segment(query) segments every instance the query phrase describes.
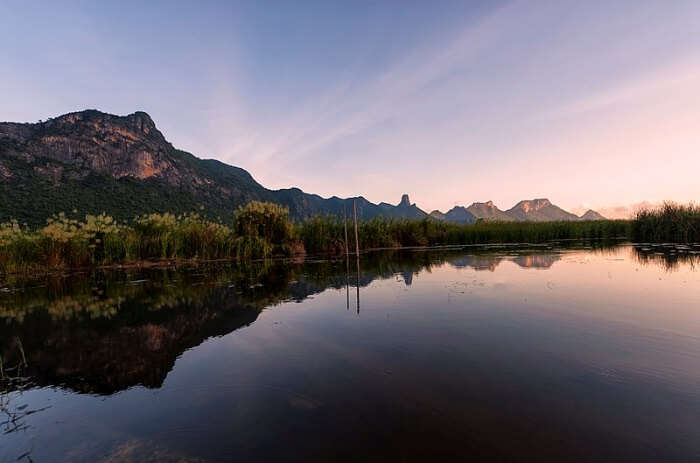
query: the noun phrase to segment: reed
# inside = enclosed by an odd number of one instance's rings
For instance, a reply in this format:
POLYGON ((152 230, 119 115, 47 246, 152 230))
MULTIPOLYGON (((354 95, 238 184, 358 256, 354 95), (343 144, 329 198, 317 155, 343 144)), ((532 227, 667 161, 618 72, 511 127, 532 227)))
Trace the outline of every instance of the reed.
MULTIPOLYGON (((478 222, 472 225, 463 225, 436 221, 431 219, 415 220, 395 220, 378 218, 359 223, 358 228, 359 241, 364 249, 428 246, 500 243, 539 243, 558 240, 577 240, 602 241, 629 237, 629 221, 543 222, 478 222)), ((299 233, 305 248, 309 253, 324 252, 337 254, 344 251, 343 229, 341 221, 333 217, 315 217, 299 225, 299 233)))
POLYGON ((639 242, 680 242, 685 243, 700 242, 700 206, 693 204, 683 205, 671 202, 666 202, 658 208, 648 208, 638 211, 632 223, 632 238, 639 242))
MULTIPOLYGON (((342 218, 331 216, 316 216, 299 223, 291 222, 287 209, 275 204, 254 201, 236 210, 232 224, 206 219, 196 213, 181 215, 166 213, 140 216, 129 222, 119 223, 105 214, 78 219, 76 213, 53 216, 42 228, 30 229, 15 221, 0 225, 0 274, 21 273, 75 267, 97 266, 156 260, 208 260, 219 259, 244 260, 307 253, 321 255, 340 255, 348 253, 348 243, 342 218)), ((363 250, 381 248, 502 243, 540 243, 549 241, 580 240, 595 242, 622 239, 650 241, 698 241, 700 226, 700 208, 667 203, 659 210, 641 211, 633 221, 618 220, 571 222, 502 222, 482 221, 469 225, 441 222, 428 218, 419 220, 386 219, 378 218, 357 223, 357 236, 363 250)))

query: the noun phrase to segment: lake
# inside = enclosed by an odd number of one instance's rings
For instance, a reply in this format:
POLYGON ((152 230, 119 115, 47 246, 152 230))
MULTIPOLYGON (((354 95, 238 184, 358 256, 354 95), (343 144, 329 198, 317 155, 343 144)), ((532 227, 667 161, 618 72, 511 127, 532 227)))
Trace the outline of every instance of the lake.
POLYGON ((0 285, 0 345, 5 377, 1 401, 0 461, 241 461, 415 461, 419 460, 532 461, 698 461, 700 453, 700 246, 628 245, 601 247, 546 245, 368 252, 361 257, 359 276, 355 259, 256 262, 243 266, 223 264, 168 268, 107 270, 10 281, 0 285))

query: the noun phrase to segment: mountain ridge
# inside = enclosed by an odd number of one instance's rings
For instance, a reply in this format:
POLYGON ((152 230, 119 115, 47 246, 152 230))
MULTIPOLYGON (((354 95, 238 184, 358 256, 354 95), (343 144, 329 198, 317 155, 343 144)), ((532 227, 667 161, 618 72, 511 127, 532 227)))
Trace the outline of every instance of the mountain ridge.
MULTIPOLYGON (((427 217, 459 223, 473 223, 477 220, 509 220, 508 211, 501 211, 492 202, 474 203, 467 208, 456 206, 445 214, 426 214, 405 193, 398 204, 373 203, 361 196, 342 198, 335 196, 325 198, 293 187, 275 190, 264 187, 246 170, 212 159, 202 159, 174 147, 165 137, 148 114, 141 110, 125 116, 114 115, 91 109, 66 114, 36 123, 0 122, 0 222, 16 219, 34 225, 40 225, 53 214, 75 210, 82 214, 96 214, 105 212, 120 220, 127 220, 144 213, 159 212, 182 213, 196 211, 207 217, 231 222, 236 208, 254 200, 275 202, 288 207, 292 218, 300 220, 319 214, 340 216, 352 214, 353 201, 357 202, 358 217, 363 220, 379 217, 402 219, 421 219, 427 217)), ((557 211, 568 220, 581 219, 549 203, 550 212, 557 211)), ((546 214, 538 213, 531 217, 524 211, 520 220, 542 220, 546 214)), ((537 207, 527 206, 528 211, 537 207)))

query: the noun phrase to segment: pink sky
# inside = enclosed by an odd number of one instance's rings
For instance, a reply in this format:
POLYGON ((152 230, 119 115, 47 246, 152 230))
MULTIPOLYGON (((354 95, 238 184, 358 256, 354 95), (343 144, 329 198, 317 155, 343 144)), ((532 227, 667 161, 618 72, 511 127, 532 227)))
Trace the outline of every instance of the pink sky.
POLYGON ((491 200, 504 210, 522 199, 544 197, 574 212, 592 208, 614 216, 616 208, 669 200, 684 202, 700 199, 700 2, 689 0, 669 2, 540 2, 520 1, 419 3, 411 6, 392 2, 287 4, 274 11, 254 2, 169 5, 167 18, 156 4, 141 5, 137 11, 108 4, 41 5, 12 0, 0 17, 0 40, 7 45, 0 74, 0 120, 32 121, 90 107, 122 115, 144 109, 174 145, 203 158, 214 158, 249 170, 258 181, 269 188, 297 187, 326 197, 362 195, 375 202, 398 202, 404 192, 425 211, 491 200))

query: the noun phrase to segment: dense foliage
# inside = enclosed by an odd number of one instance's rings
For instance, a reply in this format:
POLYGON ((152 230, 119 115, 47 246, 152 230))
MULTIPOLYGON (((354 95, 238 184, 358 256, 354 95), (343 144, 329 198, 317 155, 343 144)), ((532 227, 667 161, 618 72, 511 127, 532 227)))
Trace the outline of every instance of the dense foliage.
POLYGON ((70 217, 62 213, 49 219, 44 227, 32 230, 22 226, 16 221, 0 225, 0 273, 85 266, 160 259, 222 259, 259 258, 291 253, 294 232, 286 209, 274 204, 252 202, 237 211, 232 226, 205 219, 196 214, 179 215, 169 214, 150 214, 139 217, 127 224, 119 224, 112 218, 106 215, 86 216, 84 220, 70 217))
POLYGON ((0 154, 0 163, 12 173, 11 177, 0 182, 0 196, 2 203, 0 210, 0 223, 16 219, 20 224, 35 227, 43 226, 47 217, 76 209, 83 214, 98 215, 104 212, 120 222, 132 221, 135 216, 166 211, 178 215, 198 211, 202 217, 231 225, 233 218, 232 212, 237 204, 242 204, 252 199, 246 196, 225 201, 205 189, 193 191, 174 188, 157 179, 141 180, 126 176, 118 179, 112 176, 90 171, 86 173, 78 167, 49 159, 36 160, 32 165, 20 159, 0 154), (61 172, 62 180, 57 182, 47 180, 45 172, 61 172))

